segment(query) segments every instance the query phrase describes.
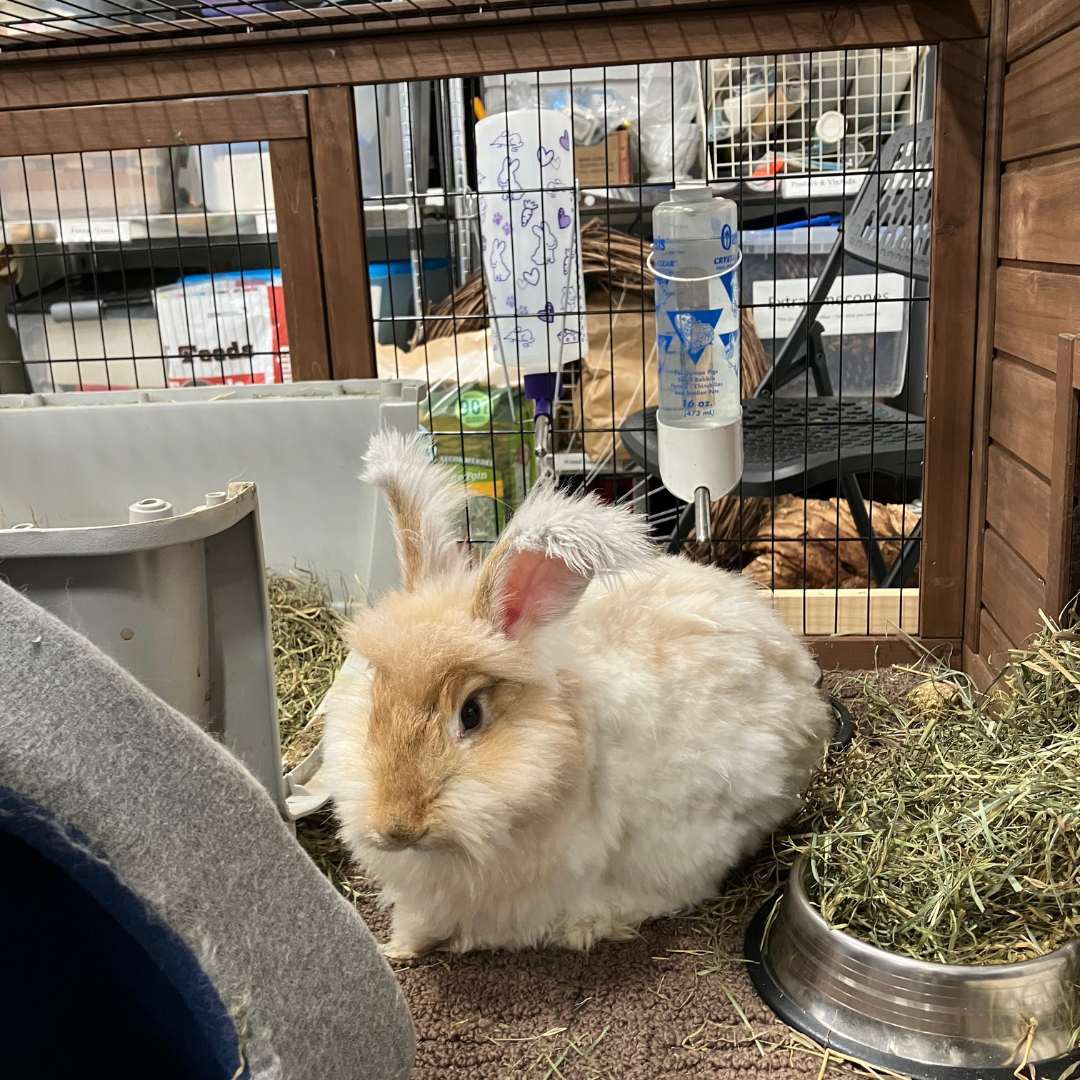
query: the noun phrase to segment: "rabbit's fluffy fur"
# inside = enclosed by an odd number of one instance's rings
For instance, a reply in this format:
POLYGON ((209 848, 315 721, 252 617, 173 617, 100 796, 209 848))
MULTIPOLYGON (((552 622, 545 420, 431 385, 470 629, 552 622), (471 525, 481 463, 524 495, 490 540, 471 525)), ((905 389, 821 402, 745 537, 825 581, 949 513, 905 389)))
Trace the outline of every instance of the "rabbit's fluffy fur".
POLYGON ((469 566, 451 528, 461 486, 429 461, 423 443, 385 432, 372 439, 365 478, 383 487, 392 509, 404 585, 352 620, 345 639, 370 665, 327 709, 323 765, 348 846, 394 906, 390 955, 555 943, 580 950, 599 940, 628 938, 642 921, 709 898, 728 870, 794 812, 831 732, 830 710, 814 687, 815 669, 808 653, 772 611, 767 595, 737 575, 654 553, 638 518, 593 498, 569 498, 542 484, 535 488, 481 567, 469 566), (469 731, 463 719, 478 708, 483 719, 469 731))

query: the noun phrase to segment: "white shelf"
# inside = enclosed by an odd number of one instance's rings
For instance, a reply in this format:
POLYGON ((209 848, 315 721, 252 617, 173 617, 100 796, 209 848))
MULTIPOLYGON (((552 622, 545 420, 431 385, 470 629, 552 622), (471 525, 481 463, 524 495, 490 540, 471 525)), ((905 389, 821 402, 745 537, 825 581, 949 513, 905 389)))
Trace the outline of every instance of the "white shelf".
MULTIPOLYGON (((179 213, 163 213, 87 219, 78 217, 42 218, 34 221, 6 219, 0 230, 0 238, 11 245, 52 244, 122 244, 155 241, 177 241, 205 238, 221 240, 262 237, 272 241, 277 235, 276 211, 217 212, 196 210, 179 213)), ((369 231, 410 229, 416 219, 411 206, 404 202, 386 203, 382 200, 365 200, 366 225, 369 231)))
POLYGON ((91 219, 71 217, 31 221, 4 221, 3 240, 12 245, 49 244, 122 244, 149 240, 181 240, 189 238, 230 238, 260 236, 270 238, 276 235, 277 227, 275 211, 228 213, 194 211, 178 214, 160 214, 91 219))

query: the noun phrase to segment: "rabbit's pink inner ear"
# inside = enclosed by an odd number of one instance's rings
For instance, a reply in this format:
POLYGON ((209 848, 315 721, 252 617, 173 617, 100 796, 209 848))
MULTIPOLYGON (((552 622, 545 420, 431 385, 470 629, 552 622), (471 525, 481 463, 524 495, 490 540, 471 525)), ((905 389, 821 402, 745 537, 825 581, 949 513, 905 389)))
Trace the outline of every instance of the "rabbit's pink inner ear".
POLYGON ((561 560, 548 557, 542 552, 526 550, 517 552, 509 557, 500 585, 499 621, 501 630, 509 636, 517 636, 532 628, 547 623, 569 611, 587 587, 589 580, 571 569, 561 560))

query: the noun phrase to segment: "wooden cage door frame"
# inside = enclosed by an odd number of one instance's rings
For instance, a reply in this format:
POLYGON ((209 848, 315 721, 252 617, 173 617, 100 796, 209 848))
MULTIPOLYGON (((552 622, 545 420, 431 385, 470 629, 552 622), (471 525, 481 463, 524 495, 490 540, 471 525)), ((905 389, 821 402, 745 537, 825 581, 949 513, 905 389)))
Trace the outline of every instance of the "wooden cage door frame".
MULTIPOLYGON (((489 69, 476 60, 474 36, 462 30, 456 38, 469 46, 420 66, 409 51, 392 53, 393 65, 368 42, 327 48, 308 43, 246 51, 248 88, 264 91, 231 98, 163 100, 72 108, 39 108, 37 102, 131 95, 134 86, 145 97, 150 75, 161 67, 153 94, 162 99, 202 92, 188 69, 203 59, 171 49, 168 55, 109 61, 115 77, 106 94, 99 83, 80 83, 73 72, 61 87, 48 64, 27 60, 28 81, 0 88, 0 144, 10 153, 264 139, 271 142, 274 173, 288 179, 278 223, 281 265, 293 267, 286 302, 296 378, 370 376, 376 373, 352 84, 468 74, 489 69), (108 146, 54 145, 27 150, 5 136, 18 129, 24 137, 47 116, 48 139, 72 142, 73 117, 105 114, 109 109, 128 135, 108 146), (302 100, 302 126, 256 125, 259 114, 299 109, 267 102, 302 100), (121 115, 135 109, 145 118, 162 117, 148 142, 121 115), (293 67, 283 62, 281 49, 308 50, 320 63, 293 67), (266 93, 293 88, 302 67, 304 96, 266 93), (184 115, 184 124, 174 123, 175 109, 184 115), (275 140, 294 141, 274 149, 275 140), (236 109, 247 112, 238 124, 236 109)), ((988 46, 982 14, 989 5, 980 0, 977 23, 945 29, 934 19, 895 22, 895 32, 867 19, 889 5, 857 4, 862 13, 838 38, 831 22, 828 40, 800 36, 783 19, 762 36, 747 38, 735 6, 708 13, 713 32, 696 37, 693 55, 734 55, 940 41, 937 72, 927 389, 923 543, 920 590, 920 636, 932 642, 959 645, 963 633, 976 329, 976 307, 988 46)), ((648 62, 671 57, 638 35, 611 54, 582 55, 575 49, 600 26, 568 20, 559 30, 562 51, 545 53, 543 35, 524 33, 506 69, 541 69, 611 62, 648 62)), ((664 14, 664 30, 679 37, 677 55, 687 56, 685 31, 706 15, 664 14)), ((220 62, 228 50, 216 52, 219 95, 240 70, 220 62)), ((878 639, 857 642, 859 659, 868 655, 878 639)), ((4 71, 22 70, 21 60, 4 71)), ((770 19, 785 6, 770 8, 770 19)))
POLYGON ((1002 165, 1001 155, 1010 0, 993 0, 989 44, 982 188, 983 192, 978 289, 978 333, 975 360, 973 404, 973 433, 969 489, 966 585, 964 628, 964 668, 970 669, 969 657, 979 656, 982 601, 983 546, 986 524, 989 438, 997 286, 999 215, 1002 165))
POLYGON ((1080 408, 1080 335, 1060 334, 1059 339, 1055 406, 1052 473, 1050 479, 1050 527, 1048 531, 1048 547, 1046 589, 1046 613, 1055 619, 1072 598, 1072 548, 1078 538, 1073 536, 1077 454, 1078 415, 1080 408))
POLYGON ((281 268, 293 377, 295 381, 375 377, 376 369, 359 174, 359 152, 351 87, 320 87, 309 93, 268 94, 0 112, 0 146, 5 156, 121 150, 245 142, 268 142, 275 202, 279 264, 281 268))
POLYGON ((833 0, 719 0, 680 9, 681 5, 646 5, 632 11, 557 12, 554 8, 524 20, 494 7, 451 15, 433 12, 430 23, 389 25, 376 31, 344 24, 187 39, 53 47, 43 52, 0 52, 0 110, 229 94, 264 93, 313 87, 423 80, 567 68, 924 44, 985 37, 991 0, 860 0, 843 4, 833 0))
POLYGON ((316 220, 315 186, 310 140, 305 137, 269 141, 269 151, 277 221, 278 248, 289 340, 291 370, 294 381, 323 380, 332 378, 333 368, 328 339, 319 238, 316 220))
POLYGON ((923 544, 920 569, 920 637, 960 642, 964 629, 967 567, 968 507, 972 461, 973 399, 977 336, 977 305, 986 110, 988 39, 941 43, 938 52, 933 160, 934 173, 930 260, 931 290, 927 362, 925 459, 923 469, 923 544))
POLYGON ((325 305, 330 364, 334 378, 377 378, 377 369, 360 171, 359 148, 353 86, 312 87, 307 94, 309 129, 322 276, 320 289, 325 305))

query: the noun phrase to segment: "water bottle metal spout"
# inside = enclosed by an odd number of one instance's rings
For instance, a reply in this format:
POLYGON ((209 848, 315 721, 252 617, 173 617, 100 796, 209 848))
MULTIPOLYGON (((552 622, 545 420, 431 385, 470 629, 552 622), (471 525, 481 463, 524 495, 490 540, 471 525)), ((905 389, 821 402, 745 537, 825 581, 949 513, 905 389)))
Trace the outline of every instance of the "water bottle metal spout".
POLYGON ((703 485, 696 489, 695 496, 695 536, 697 541, 701 543, 711 543, 711 502, 709 489, 703 485))

